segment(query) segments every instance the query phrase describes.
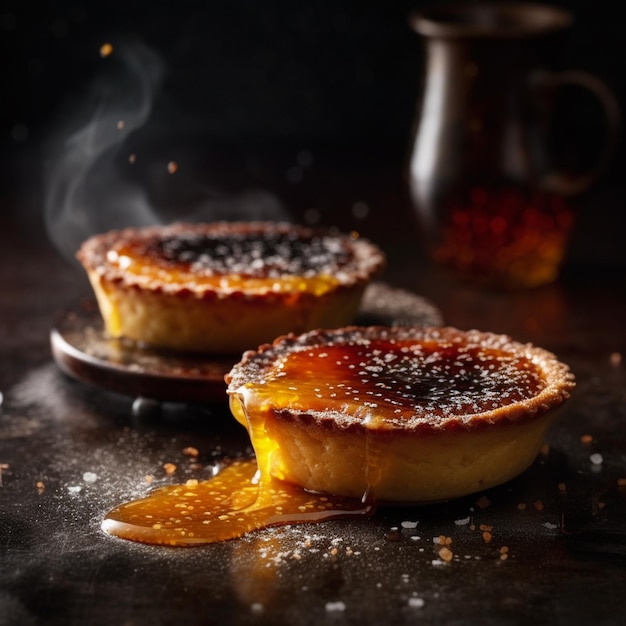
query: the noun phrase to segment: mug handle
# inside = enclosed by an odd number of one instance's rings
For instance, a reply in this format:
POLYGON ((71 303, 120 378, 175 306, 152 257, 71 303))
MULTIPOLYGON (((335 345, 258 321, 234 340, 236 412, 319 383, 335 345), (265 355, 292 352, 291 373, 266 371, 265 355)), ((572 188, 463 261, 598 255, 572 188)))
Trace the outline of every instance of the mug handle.
POLYGON ((584 192, 595 182, 611 160, 615 153, 618 145, 622 122, 620 106, 613 92, 604 81, 594 75, 577 69, 554 73, 542 73, 535 76, 537 86, 541 84, 547 84, 553 87, 559 87, 570 85, 582 87, 592 93, 598 100, 602 106, 606 119, 606 129, 604 145, 595 164, 585 172, 575 175, 561 171, 555 171, 547 175, 543 182, 546 190, 567 196, 573 196, 584 192))

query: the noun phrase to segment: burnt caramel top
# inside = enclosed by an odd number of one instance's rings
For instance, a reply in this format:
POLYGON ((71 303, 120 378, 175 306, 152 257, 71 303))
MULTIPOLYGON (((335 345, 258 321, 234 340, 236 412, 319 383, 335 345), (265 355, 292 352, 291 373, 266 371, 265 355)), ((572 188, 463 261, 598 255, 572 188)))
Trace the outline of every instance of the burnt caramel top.
POLYGON ((116 231, 93 237, 82 245, 77 257, 87 268, 104 273, 110 280, 120 280, 146 288, 212 290, 227 293, 238 291, 258 293, 311 292, 319 295, 343 285, 348 286, 367 279, 383 267, 384 256, 376 246, 356 236, 343 235, 284 223, 246 222, 219 222, 208 224, 182 224, 116 231))
POLYGON ((505 336, 475 331, 465 332, 450 328, 419 329, 415 328, 352 327, 329 331, 313 331, 298 337, 290 336, 277 339, 275 343, 247 353, 226 378, 230 395, 239 395, 248 410, 270 410, 283 419, 315 420, 339 428, 363 427, 380 430, 438 430, 459 427, 466 429, 502 420, 515 421, 541 414, 558 405, 568 396, 573 384, 569 370, 550 353, 534 346, 517 343, 505 336))

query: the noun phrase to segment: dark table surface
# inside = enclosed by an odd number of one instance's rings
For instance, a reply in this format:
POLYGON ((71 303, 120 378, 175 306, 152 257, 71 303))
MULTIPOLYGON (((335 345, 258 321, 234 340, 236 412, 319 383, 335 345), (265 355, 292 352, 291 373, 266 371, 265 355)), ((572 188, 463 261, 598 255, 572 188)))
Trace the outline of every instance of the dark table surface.
MULTIPOLYGON (((249 454, 249 438, 230 416, 225 404, 193 405, 166 402, 157 411, 133 411, 134 398, 84 384, 63 374, 50 355, 50 332, 57 314, 91 294, 85 276, 48 243, 39 225, 28 216, 3 216, 0 255, 0 464, 0 624, 381 624, 508 624, 512 623, 617 624, 626 621, 626 281, 623 267, 570 266, 554 285, 533 291, 505 294, 480 291, 441 277, 424 265, 399 217, 380 211, 374 198, 369 218, 359 225, 367 235, 378 239, 391 258, 384 280, 424 296, 439 308, 447 325, 506 333, 554 351, 576 373, 577 387, 549 433, 546 448, 527 472, 504 486, 460 500, 422 507, 381 509, 372 519, 330 522, 264 530, 236 540, 204 547, 178 549, 143 545, 115 539, 100 531, 101 518, 112 506, 148 492, 147 475, 154 476, 153 485, 207 477, 216 456, 249 454), (450 536, 453 561, 442 563, 433 537, 450 536), (199 449, 198 463, 193 464, 182 451, 189 446, 199 449), (175 476, 165 476, 164 463, 176 464, 175 476), (491 542, 485 541, 481 525, 490 527, 491 542)), ((340 227, 349 225, 348 217, 337 215, 340 227)))

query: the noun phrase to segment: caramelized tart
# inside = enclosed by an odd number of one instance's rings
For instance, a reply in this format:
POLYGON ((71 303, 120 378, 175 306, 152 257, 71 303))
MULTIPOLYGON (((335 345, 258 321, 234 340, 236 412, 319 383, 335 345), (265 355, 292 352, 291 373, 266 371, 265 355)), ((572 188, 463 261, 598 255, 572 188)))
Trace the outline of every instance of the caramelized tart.
POLYGON ((317 327, 337 327, 352 323, 362 295, 370 279, 384 267, 385 259, 380 248, 356 235, 346 235, 284 223, 252 222, 216 222, 200 224, 177 223, 172 225, 124 229, 94 236, 83 243, 76 256, 86 270, 96 295, 107 333, 113 337, 124 337, 156 347, 216 354, 235 354, 289 332, 301 333, 317 327))
POLYGON ((524 471, 534 461, 557 408, 567 399, 574 385, 573 374, 551 353, 533 345, 519 343, 504 335, 447 328, 348 327, 331 330, 315 330, 298 336, 291 334, 245 354, 226 377, 232 415, 248 429, 261 472, 312 491, 390 503, 421 503, 459 497, 504 483, 524 471))

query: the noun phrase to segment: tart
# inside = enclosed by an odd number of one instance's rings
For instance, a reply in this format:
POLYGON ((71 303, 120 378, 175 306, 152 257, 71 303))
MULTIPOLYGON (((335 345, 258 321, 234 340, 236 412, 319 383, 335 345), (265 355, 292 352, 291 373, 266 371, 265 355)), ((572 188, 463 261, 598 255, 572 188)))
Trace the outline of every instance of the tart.
POLYGON ((504 483, 527 469, 536 457, 556 410, 568 397, 575 383, 571 372, 551 353, 533 345, 519 343, 504 335, 447 328, 352 326, 331 330, 316 330, 297 336, 288 334, 245 354, 226 377, 232 414, 249 432, 261 472, 313 491, 359 498, 372 497, 383 503, 420 503, 460 497, 504 483))
POLYGON ((252 222, 217 222, 198 224, 180 223, 164 226, 124 229, 94 236, 82 244, 77 256, 87 273, 95 293, 108 336, 127 338, 153 347, 218 354, 236 354, 289 332, 300 333, 319 327, 339 327, 353 322, 364 290, 371 278, 384 268, 385 256, 377 246, 355 235, 346 235, 284 223, 252 222))

